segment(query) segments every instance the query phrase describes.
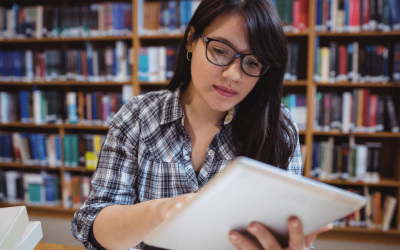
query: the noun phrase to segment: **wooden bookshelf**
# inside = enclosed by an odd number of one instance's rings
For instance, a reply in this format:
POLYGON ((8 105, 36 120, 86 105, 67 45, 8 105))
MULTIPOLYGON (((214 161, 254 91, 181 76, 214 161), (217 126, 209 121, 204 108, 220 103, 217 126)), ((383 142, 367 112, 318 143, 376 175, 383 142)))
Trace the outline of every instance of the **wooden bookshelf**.
POLYGON ((123 40, 131 40, 133 36, 134 35, 126 35, 124 36, 109 36, 89 37, 69 37, 51 38, 47 38, 47 37, 39 39, 35 38, 15 39, 2 39, 1 38, 0 43, 34 43, 55 42, 69 42, 90 41, 102 41, 123 40))
POLYGON ((357 182, 342 180, 326 180, 315 178, 311 178, 314 179, 314 180, 333 185, 337 185, 356 186, 368 186, 387 187, 400 187, 400 181, 389 179, 387 179, 381 178, 380 182, 376 183, 368 182, 357 182))
POLYGON ((11 122, 9 123, 0 123, 0 127, 9 127, 30 128, 44 128, 65 129, 75 129, 96 130, 108 130, 110 126, 96 125, 90 125, 70 124, 48 124, 38 125, 30 123, 26 124, 19 122, 11 122))
POLYGON ((400 87, 400 85, 397 85, 392 82, 384 83, 375 83, 369 82, 361 83, 343 82, 339 82, 341 83, 314 83, 315 86, 320 87, 345 87, 364 88, 395 88, 400 87))
POLYGON ((400 31, 391 31, 387 32, 379 31, 363 31, 359 32, 316 32, 317 37, 318 36, 331 37, 355 37, 372 36, 370 37, 377 36, 400 36, 400 31))
POLYGON ((347 136, 366 137, 386 138, 400 138, 400 133, 383 132, 369 133, 344 133, 336 131, 330 132, 316 131, 312 131, 313 135, 328 136, 344 136, 349 137, 347 136))
MULTIPOLYGON (((315 38, 318 36, 333 40, 354 38, 355 41, 371 37, 375 38, 395 39, 400 40, 400 31, 382 32, 337 33, 325 32, 316 32, 314 28, 315 20, 316 0, 310 0, 309 9, 309 30, 301 33, 295 33, 291 32, 285 33, 289 41, 292 39, 296 41, 305 41, 305 63, 303 57, 298 60, 304 64, 305 79, 293 82, 284 82, 285 90, 298 90, 307 95, 307 125, 306 130, 300 131, 301 139, 307 148, 304 170, 304 176, 310 177, 312 153, 312 147, 315 136, 331 136, 344 138, 354 136, 358 139, 369 138, 373 140, 393 140, 392 147, 397 153, 392 162, 395 174, 389 179, 383 179, 378 183, 357 183, 340 180, 324 180, 325 183, 338 186, 361 186, 365 185, 377 188, 387 188, 394 189, 398 199, 400 200, 400 148, 399 143, 400 133, 381 132, 377 133, 354 133, 346 134, 339 132, 331 132, 313 131, 313 114, 314 110, 313 103, 314 96, 318 88, 358 88, 373 88, 374 90, 385 89, 389 91, 398 90, 394 83, 354 83, 350 82, 340 83, 315 83, 313 79, 314 67, 315 38)), ((11 86, 26 87, 30 85, 49 86, 63 86, 66 92, 71 87, 75 88, 91 86, 112 87, 120 88, 124 84, 132 84, 136 97, 144 89, 161 88, 166 86, 169 82, 157 82, 153 83, 138 81, 138 67, 139 47, 154 43, 168 45, 184 38, 182 34, 167 35, 163 34, 151 35, 138 35, 138 17, 138 0, 132 0, 133 14, 133 33, 128 36, 86 37, 27 39, 6 39, 0 40, 0 49, 5 46, 13 45, 13 49, 18 49, 18 45, 25 49, 29 46, 46 46, 51 43, 60 43, 61 48, 69 48, 69 43, 89 41, 95 42, 122 40, 131 40, 134 51, 134 62, 132 70, 133 77, 132 81, 122 83, 116 82, 87 82, 65 81, 43 82, 0 82, 0 90, 11 86)), ((387 232, 373 229, 351 228, 335 228, 331 231, 321 234, 321 238, 370 242, 388 242, 400 245, 400 228, 392 228, 387 232)), ((62 124, 51 124, 39 125, 16 123, 0 124, 0 131, 15 128, 28 131, 32 129, 41 128, 58 130, 59 135, 64 135, 67 130, 92 130, 94 134, 100 131, 104 132, 108 130, 109 126, 93 126, 62 124)), ((59 171, 62 189, 64 185, 63 178, 66 171, 76 174, 86 174, 94 172, 83 167, 67 167, 53 168, 38 166, 26 166, 20 163, 0 163, 0 168, 27 170, 40 170, 59 171)), ((59 217, 71 219, 78 209, 66 209, 62 206, 58 207, 34 206, 28 206, 28 212, 39 215, 59 217)), ((395 226, 400 225, 400 206, 398 202, 395 226)), ((16 205, 14 204, 0 203, 0 207, 16 205)), ((30 1, 29 5, 34 5, 36 1, 30 1)), ((63 4, 68 5, 67 0, 63 4)))
POLYGON ((7 85, 28 86, 38 85, 53 86, 70 86, 74 85, 81 86, 97 86, 101 85, 108 86, 120 86, 128 84, 132 84, 132 82, 131 81, 127 82, 123 82, 107 81, 99 82, 79 81, 43 81, 23 82, 19 82, 10 81, 6 82, 0 82, 0 85, 7 85))

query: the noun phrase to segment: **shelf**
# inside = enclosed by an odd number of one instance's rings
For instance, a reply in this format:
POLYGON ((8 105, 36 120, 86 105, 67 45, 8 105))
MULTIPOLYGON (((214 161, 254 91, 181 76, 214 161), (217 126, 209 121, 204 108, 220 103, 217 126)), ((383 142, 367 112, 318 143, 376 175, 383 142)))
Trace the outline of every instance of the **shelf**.
POLYGON ((94 125, 84 125, 64 124, 48 124, 38 125, 30 123, 28 124, 24 124, 20 122, 12 122, 8 123, 0 123, 0 127, 12 127, 31 128, 57 128, 62 129, 60 128, 69 129, 78 129, 97 130, 108 130, 110 126, 94 125))
POLYGON ((387 32, 377 31, 371 31, 351 32, 330 32, 326 31, 328 32, 316 32, 316 35, 319 36, 323 36, 330 37, 335 36, 339 37, 348 36, 400 36, 400 31, 391 31, 387 32))
POLYGON ((67 167, 64 166, 60 168, 65 171, 76 172, 93 172, 96 170, 90 170, 85 167, 67 167))
POLYGON ((287 86, 307 86, 307 80, 299 80, 297 81, 284 81, 284 84, 282 85, 287 86))
POLYGON ((182 34, 157 34, 153 35, 143 35, 139 36, 140 39, 144 40, 148 40, 155 39, 153 40, 162 39, 183 39, 184 35, 182 34))
POLYGON ((0 43, 27 43, 48 42, 65 42, 86 41, 102 41, 123 40, 130 40, 134 37, 131 35, 127 35, 123 36, 114 36, 94 37, 70 37, 50 38, 46 38, 46 37, 39 39, 35 38, 15 39, 6 39, 0 40, 0 43))
MULTIPOLYGON (((307 86, 307 80, 300 80, 296 81, 286 81, 284 82, 284 86, 307 86)), ((167 86, 169 82, 170 81, 158 82, 153 82, 139 81, 140 85, 145 86, 167 86)))
POLYGON ((332 136, 347 136, 366 137, 387 138, 400 138, 400 133, 385 132, 369 133, 350 133, 332 132, 314 131, 313 130, 313 135, 332 136))
POLYGON ((374 83, 370 82, 362 83, 342 82, 338 83, 314 83, 315 86, 322 87, 353 87, 360 88, 365 87, 372 88, 370 87, 382 88, 386 87, 387 88, 395 88, 400 87, 400 85, 397 85, 392 82, 384 83, 374 83))
POLYGON ((85 167, 81 166, 79 167, 68 167, 64 166, 58 167, 46 167, 34 165, 35 166, 25 165, 21 163, 11 162, 13 163, 6 163, 2 162, 1 164, 0 162, 0 167, 4 167, 17 168, 24 169, 29 170, 27 169, 44 170, 52 170, 57 171, 64 170, 62 171, 81 172, 94 172, 94 170, 90 170, 85 167))
POLYGON ((317 178, 311 178, 314 180, 328 184, 333 185, 350 185, 365 186, 369 186, 388 187, 399 187, 400 185, 400 181, 393 180, 389 179, 384 179, 384 178, 378 183, 372 183, 360 182, 356 182, 343 180, 337 179, 339 180, 324 180, 317 178))
POLYGON ((383 230, 377 229, 366 228, 350 227, 335 227, 331 230, 333 231, 350 232, 360 232, 364 233, 383 234, 391 234, 400 235, 400 230, 392 229, 390 229, 386 232, 381 231, 383 230))
POLYGON ((169 83, 169 81, 159 82, 151 82, 141 81, 138 83, 142 86, 167 86, 169 83))
MULTIPOLYGON (((153 35, 142 35, 138 37, 142 40, 148 40, 155 39, 153 40, 160 39, 183 39, 184 35, 185 34, 157 34, 153 35)), ((309 32, 307 31, 303 32, 285 32, 285 36, 287 37, 302 36, 308 36, 309 32)))
POLYGON ((285 36, 288 37, 292 37, 305 36, 305 37, 309 35, 309 32, 307 31, 303 31, 305 32, 285 32, 285 36))
POLYGON ((89 86, 108 85, 112 85, 119 86, 127 84, 132 84, 132 82, 131 81, 125 82, 119 82, 109 81, 99 82, 79 81, 52 81, 46 82, 42 81, 38 82, 17 82, 9 81, 7 82, 0 82, 0 85, 53 85, 60 85, 65 86, 70 85, 89 86))

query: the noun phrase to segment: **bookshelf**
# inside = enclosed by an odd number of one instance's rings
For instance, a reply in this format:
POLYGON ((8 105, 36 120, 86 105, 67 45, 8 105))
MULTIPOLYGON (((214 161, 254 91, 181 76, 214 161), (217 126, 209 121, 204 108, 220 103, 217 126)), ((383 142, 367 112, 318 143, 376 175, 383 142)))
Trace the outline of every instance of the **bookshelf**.
MULTIPOLYGON (((339 180, 323 180, 323 182, 343 188, 355 186, 369 186, 373 188, 389 188, 400 201, 400 133, 381 132, 377 133, 347 133, 314 131, 313 126, 313 114, 314 110, 313 99, 318 89, 333 91, 340 89, 363 88, 392 91, 398 94, 400 88, 391 81, 385 84, 369 82, 363 83, 342 82, 338 83, 317 83, 313 81, 315 57, 315 38, 318 36, 324 39, 332 40, 351 39, 359 41, 367 38, 371 39, 400 40, 400 31, 381 32, 367 31, 347 33, 327 32, 315 32, 316 8, 316 0, 309 0, 309 29, 300 33, 289 32, 285 33, 289 41, 298 42, 304 46, 299 55, 299 61, 306 59, 307 63, 300 63, 298 71, 301 76, 299 80, 291 82, 284 82, 285 93, 298 93, 305 94, 307 99, 307 122, 306 129, 300 131, 300 142, 307 147, 304 169, 304 176, 310 177, 312 165, 312 144, 320 137, 326 138, 331 136, 344 140, 352 136, 365 140, 370 138, 377 141, 384 140, 387 147, 391 147, 393 152, 390 156, 394 158, 384 161, 384 170, 393 174, 388 178, 383 178, 377 183, 364 183, 339 180)), ((46 46, 66 48, 72 47, 77 43, 88 41, 95 43, 110 42, 118 40, 126 40, 132 44, 135 58, 132 67, 132 81, 124 82, 114 82, 110 81, 98 82, 81 81, 23 82, 0 82, 0 90, 14 88, 14 87, 28 89, 34 85, 41 87, 58 87, 67 92, 71 89, 102 87, 120 89, 122 85, 129 84, 133 86, 134 95, 138 95, 143 90, 157 90, 166 86, 169 81, 153 82, 147 82, 139 81, 138 75, 139 47, 144 46, 177 44, 183 39, 183 34, 164 35, 138 35, 138 0, 131 0, 133 12, 132 29, 132 35, 96 37, 7 39, 0 40, 0 50, 8 46, 14 49, 21 48, 25 49, 31 46, 35 48, 46 48, 46 46)), ((372 242, 376 242, 400 244, 400 206, 398 202, 396 209, 393 225, 389 231, 383 232, 379 230, 347 227, 343 228, 335 228, 331 231, 321 234, 320 238, 372 242)), ((15 129, 19 131, 30 130, 40 131, 44 133, 50 130, 62 136, 71 131, 92 131, 106 133, 109 126, 96 126, 61 124, 47 124, 43 125, 25 124, 18 122, 13 122, 6 124, 0 124, 0 131, 11 131, 15 129)), ((94 170, 89 170, 82 166, 78 167, 69 167, 63 166, 56 168, 37 166, 27 166, 20 163, 0 163, 0 170, 46 170, 58 173, 61 181, 61 188, 64 188, 64 176, 67 171, 76 174, 91 174, 94 170)), ((34 206, 28 206, 28 212, 35 215, 39 215, 71 219, 77 209, 65 208, 61 205, 56 207, 34 206)), ((53 4, 48 2, 38 0, 29 2, 29 5, 38 4, 53 4)), ((76 4, 75 0, 64 0, 62 5, 67 6, 76 4)), ((0 207, 12 206, 17 205, 3 202, 0 207)), ((396 106, 398 117, 400 106, 397 101, 396 106)), ((24 4, 23 0, 14 2, 24 4)), ((90 3, 102 1, 83 1, 90 3)), ((10 5, 10 1, 3 3, 10 5)))

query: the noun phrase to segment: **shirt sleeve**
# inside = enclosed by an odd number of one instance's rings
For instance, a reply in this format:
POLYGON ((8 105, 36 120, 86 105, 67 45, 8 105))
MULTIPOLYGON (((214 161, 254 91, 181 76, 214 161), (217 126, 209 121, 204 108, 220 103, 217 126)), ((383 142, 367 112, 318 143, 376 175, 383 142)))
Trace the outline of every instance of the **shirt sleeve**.
POLYGON ((297 175, 301 175, 302 173, 302 165, 300 148, 299 137, 299 130, 297 125, 289 109, 282 105, 282 111, 285 116, 289 118, 290 122, 294 125, 296 131, 295 131, 297 135, 297 141, 294 153, 291 159, 290 160, 287 171, 288 171, 293 174, 297 175))
POLYGON ((111 205, 130 205, 134 204, 137 196, 135 188, 136 175, 138 166, 137 149, 140 131, 140 127, 137 102, 136 98, 133 98, 127 102, 113 118, 110 124, 110 128, 100 153, 96 170, 93 175, 91 181, 92 188, 88 197, 84 204, 74 215, 71 225, 72 233, 75 238, 83 243, 86 249, 96 249, 88 240, 90 229, 98 213, 103 209, 111 205))

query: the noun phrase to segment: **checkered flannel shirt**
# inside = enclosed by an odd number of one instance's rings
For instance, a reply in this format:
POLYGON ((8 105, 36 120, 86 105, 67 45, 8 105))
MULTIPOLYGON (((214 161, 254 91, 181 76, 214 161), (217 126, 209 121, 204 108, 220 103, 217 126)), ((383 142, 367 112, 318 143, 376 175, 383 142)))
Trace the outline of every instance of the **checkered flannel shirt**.
MULTIPOLYGON (((100 153, 98 164, 91 181, 92 188, 88 197, 83 206, 76 212, 72 221, 72 232, 74 237, 83 243, 87 249, 96 249, 88 240, 88 235, 90 228, 99 212, 106 207, 112 205, 130 205, 150 200, 177 196, 198 191, 202 187, 212 178, 223 170, 235 157, 231 123, 232 118, 225 117, 220 124, 220 130, 215 136, 208 147, 204 163, 197 178, 191 164, 191 141, 189 136, 186 132, 183 124, 184 114, 179 102, 180 89, 174 92, 163 90, 131 98, 112 119, 109 131, 100 153)), ((298 140, 294 155, 288 167, 288 171, 299 176, 302 172, 300 148, 298 140)), ((289 111, 286 107, 282 106, 282 110, 295 126, 298 134, 298 128, 289 111)), ((147 245, 146 249, 150 249, 147 245)))

